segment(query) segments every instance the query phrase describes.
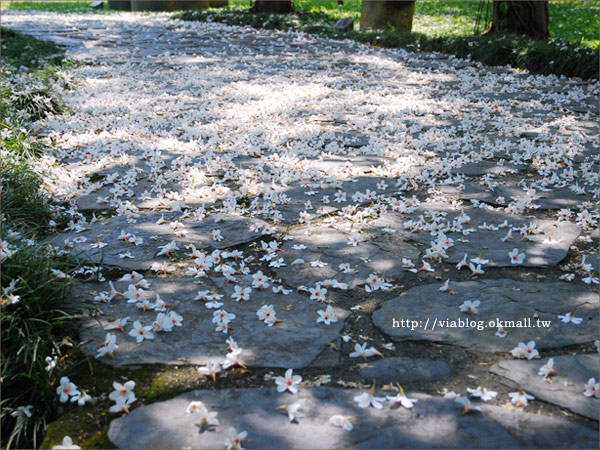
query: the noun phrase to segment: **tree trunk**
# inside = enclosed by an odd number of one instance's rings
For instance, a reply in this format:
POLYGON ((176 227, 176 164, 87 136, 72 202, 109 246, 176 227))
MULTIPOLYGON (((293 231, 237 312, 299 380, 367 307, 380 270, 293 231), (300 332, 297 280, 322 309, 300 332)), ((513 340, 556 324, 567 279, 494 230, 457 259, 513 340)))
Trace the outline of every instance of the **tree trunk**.
POLYGON ((258 0, 253 2, 250 11, 252 13, 260 13, 281 14, 285 14, 292 13, 293 11, 291 0, 283 1, 262 1, 258 0))
POLYGON ((550 38, 549 28, 548 30, 549 16, 548 1, 519 1, 493 0, 492 21, 490 28, 483 33, 483 35, 494 33, 514 33, 523 34, 537 39, 541 39, 545 40, 550 38))
POLYGON ((131 1, 129 0, 125 1, 121 0, 122 1, 116 0, 118 1, 108 1, 108 8, 112 10, 125 11, 131 11, 131 1))
POLYGON ((415 1, 368 1, 364 0, 362 4, 360 23, 360 30, 381 30, 386 29, 390 26, 397 30, 411 31, 413 19, 415 1))

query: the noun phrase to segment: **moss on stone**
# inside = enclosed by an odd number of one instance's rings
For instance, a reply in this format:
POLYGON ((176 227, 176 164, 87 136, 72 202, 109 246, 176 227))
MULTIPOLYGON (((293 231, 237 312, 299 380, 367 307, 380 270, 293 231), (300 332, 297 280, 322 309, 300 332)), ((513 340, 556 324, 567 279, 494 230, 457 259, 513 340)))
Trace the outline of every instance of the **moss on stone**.
POLYGON ((108 426, 98 432, 98 426, 93 420, 93 415, 89 412, 89 408, 77 408, 67 412, 54 422, 50 424, 48 428, 40 449, 51 449, 53 446, 62 444, 64 436, 70 436, 75 444, 84 448, 113 449, 118 448, 108 440, 108 426))
POLYGON ((76 372, 72 374, 71 379, 79 387, 92 395, 95 400, 80 408, 70 403, 61 407, 65 410, 57 420, 50 424, 40 448, 51 448, 62 443, 64 436, 70 436, 75 444, 85 448, 111 449, 116 448, 107 437, 110 421, 118 416, 108 412, 111 402, 106 397, 113 389, 113 382, 136 381, 135 393, 138 399, 133 405, 133 409, 151 403, 168 399, 186 391, 204 386, 206 380, 198 375, 196 367, 190 366, 170 366, 154 365, 139 367, 134 369, 115 367, 90 357, 78 348, 74 348, 69 354, 70 359, 77 367, 76 372))
POLYGON ((167 399, 193 388, 198 387, 199 378, 196 367, 183 367, 173 366, 167 368, 156 374, 147 391, 145 397, 146 403, 151 403, 167 399))
POLYGON ((84 442, 81 444, 82 449, 116 449, 118 448, 109 440, 108 435, 108 426, 105 429, 95 434, 84 442))

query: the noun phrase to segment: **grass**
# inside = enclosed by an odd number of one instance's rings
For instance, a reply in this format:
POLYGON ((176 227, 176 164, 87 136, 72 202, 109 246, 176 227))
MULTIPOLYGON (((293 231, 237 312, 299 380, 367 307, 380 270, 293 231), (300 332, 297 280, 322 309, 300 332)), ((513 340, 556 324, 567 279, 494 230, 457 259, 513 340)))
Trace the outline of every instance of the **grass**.
POLYGON ((49 231, 50 220, 60 222, 62 218, 43 190, 44 170, 40 160, 48 149, 29 131, 32 123, 51 114, 58 114, 65 110, 59 92, 73 83, 64 72, 63 53, 54 45, 2 28, 2 53, 1 90, 2 96, 0 132, 0 170, 2 202, 2 226, 0 236, 2 243, 2 263, 0 277, 2 288, 0 295, 1 320, 1 365, 2 377, 1 444, 3 448, 33 448, 38 446, 50 421, 57 417, 58 399, 55 390, 58 377, 72 372, 74 368, 65 357, 76 334, 75 322, 84 311, 83 306, 70 300, 71 279, 61 276, 70 272, 70 265, 48 246, 41 243, 40 237, 49 231), (46 369, 54 358, 56 366, 51 373, 46 369))
MULTIPOLYGON (((472 36, 475 26, 480 1, 417 1, 415 5, 413 32, 420 33, 428 37, 443 37, 472 36)), ((600 2, 596 1, 552 1, 549 3, 550 19, 549 28, 552 38, 562 40, 585 47, 597 49, 599 45, 598 11, 600 2)), ((341 18, 354 18, 357 23, 360 19, 360 1, 346 1, 343 6, 339 7, 336 1, 295 1, 294 6, 297 11, 319 15, 319 19, 326 25, 331 25, 341 18)), ((229 2, 233 4, 229 9, 244 10, 246 2, 229 2)), ((486 18, 484 13, 482 19, 486 18)))
POLYGON ((600 6, 600 2, 596 1, 566 1, 564 2, 550 2, 549 6, 550 14, 550 22, 549 27, 551 35, 554 39, 561 39, 580 46, 598 50, 599 46, 599 28, 598 15, 600 6))
POLYGON ((107 7, 107 1, 101 9, 94 9, 90 7, 91 2, 70 2, 66 1, 60 2, 48 2, 26 1, 0 1, 0 8, 8 10, 29 11, 33 10, 40 11, 66 13, 102 13, 111 12, 107 7))
POLYGON ((70 283, 67 279, 58 279, 53 270, 69 271, 65 266, 60 267, 53 255, 44 245, 16 245, 16 253, 3 263, 2 276, 4 289, 16 280, 15 288, 11 293, 2 295, 1 337, 2 341, 2 447, 36 448, 49 422, 56 417, 57 399, 55 385, 58 374, 68 374, 71 370, 62 358, 71 343, 69 337, 75 335, 75 321, 82 309, 68 299, 70 283), (52 378, 46 369, 48 365, 47 358, 57 357, 57 365, 52 378), (31 405, 31 418, 19 413, 18 407, 31 405), (14 296, 18 296, 18 302, 14 304, 14 296))

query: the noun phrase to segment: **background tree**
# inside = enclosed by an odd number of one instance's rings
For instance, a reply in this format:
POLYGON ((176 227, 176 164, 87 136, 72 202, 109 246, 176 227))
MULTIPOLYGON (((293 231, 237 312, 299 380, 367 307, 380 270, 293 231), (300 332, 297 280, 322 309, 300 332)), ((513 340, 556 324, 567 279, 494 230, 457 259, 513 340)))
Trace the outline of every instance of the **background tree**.
POLYGON ((415 1, 362 1, 362 5, 360 23, 361 30, 381 30, 391 27, 397 30, 402 30, 411 31, 413 19, 415 1))
POLYGON ((250 11, 252 13, 260 13, 283 14, 287 14, 293 12, 291 0, 283 1, 268 1, 258 0, 253 2, 250 11))
POLYGON ((537 39, 541 39, 545 40, 551 38, 548 27, 549 21, 549 12, 548 1, 526 1, 504 0, 494 0, 492 8, 492 22, 490 28, 483 33, 484 35, 494 33, 514 33, 523 34, 537 39))

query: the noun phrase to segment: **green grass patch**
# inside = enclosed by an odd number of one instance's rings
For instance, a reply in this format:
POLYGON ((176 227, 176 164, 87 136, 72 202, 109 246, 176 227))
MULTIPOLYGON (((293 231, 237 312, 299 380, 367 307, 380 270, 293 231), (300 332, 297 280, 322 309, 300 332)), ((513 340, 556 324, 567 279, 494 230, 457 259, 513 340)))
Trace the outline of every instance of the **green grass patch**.
POLYGON ((152 403, 171 398, 175 395, 182 393, 194 387, 197 387, 199 376, 196 368, 184 366, 183 367, 173 366, 165 369, 155 374, 145 394, 145 402, 152 403))
MULTIPOLYGON (((441 37, 472 36, 474 32, 480 1, 416 1, 413 25, 413 32, 421 33, 429 37, 441 37)), ((599 48, 599 36, 598 13, 600 2, 596 1, 553 1, 549 2, 550 20, 549 27, 551 38, 594 49, 599 48)), ((320 21, 326 24, 332 24, 341 18, 354 18, 356 22, 360 21, 361 1, 346 1, 343 6, 338 6, 337 1, 294 1, 294 8, 298 11, 316 15, 320 21)), ((231 2, 230 9, 243 10, 247 2, 231 2)), ((491 14, 491 1, 490 3, 488 18, 491 14)), ((485 19, 486 15, 484 10, 481 19, 485 19)))
POLYGON ((288 15, 248 14, 248 2, 230 2, 229 8, 178 13, 173 16, 185 20, 209 21, 242 26, 276 30, 301 31, 323 37, 341 39, 350 39, 377 46, 391 48, 401 48, 411 51, 441 52, 475 60, 491 65, 508 65, 540 74, 551 74, 590 79, 598 79, 598 23, 597 18, 599 2, 550 2, 552 40, 540 41, 517 35, 474 36, 474 31, 479 2, 465 1, 416 2, 412 33, 391 30, 364 32, 356 30, 345 33, 333 30, 333 24, 341 18, 351 17, 360 21, 360 1, 350 1, 339 7, 336 1, 315 2, 295 1, 294 6, 297 13, 288 15))
POLYGON ((103 6, 103 8, 95 9, 90 7, 91 2, 71 2, 67 1, 57 2, 18 1, 2 1, 0 4, 0 8, 7 10, 30 11, 40 11, 64 13, 99 13, 114 12, 107 9, 107 1, 103 6))
POLYGON ((27 136, 20 131, 3 139, 2 152, 0 156, 0 173, 2 177, 2 206, 3 222, 9 224, 12 229, 25 231, 26 237, 31 238, 35 233, 45 230, 44 224, 48 224, 55 216, 52 211, 47 198, 41 190, 42 179, 39 171, 35 169, 35 144, 29 146, 27 136))
POLYGON ((29 71, 40 69, 48 65, 60 65, 64 57, 64 52, 55 44, 51 42, 43 41, 38 40, 30 36, 25 35, 6 28, 1 28, 0 32, 2 47, 1 55, 4 64, 9 64, 17 68, 24 67, 29 71))

